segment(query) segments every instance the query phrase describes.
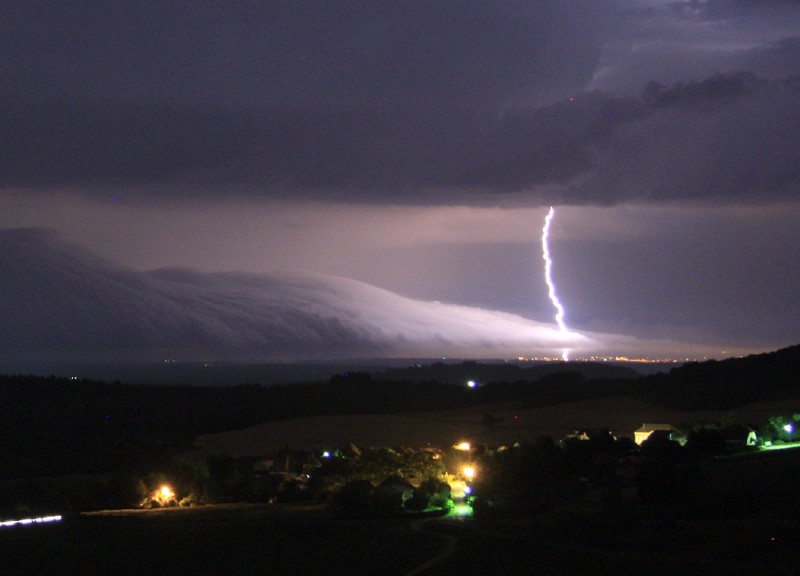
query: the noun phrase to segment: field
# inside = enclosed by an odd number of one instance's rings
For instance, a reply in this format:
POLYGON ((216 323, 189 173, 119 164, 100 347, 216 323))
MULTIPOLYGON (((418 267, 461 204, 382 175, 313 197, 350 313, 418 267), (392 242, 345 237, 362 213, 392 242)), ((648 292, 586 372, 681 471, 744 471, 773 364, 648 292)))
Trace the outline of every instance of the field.
POLYGON ((455 544, 455 552, 430 568, 425 574, 503 575, 513 573, 593 575, 630 573, 672 576, 684 574, 781 576, 793 573, 798 533, 768 532, 757 523, 731 524, 652 521, 636 527, 640 534, 635 543, 626 538, 631 528, 574 521, 565 516, 555 521, 489 526, 448 518, 422 523, 410 520, 337 520, 326 507, 230 505, 188 509, 104 512, 66 518, 61 524, 17 527, 0 531, 0 556, 4 566, 13 566, 13 574, 112 574, 116 576, 174 574, 268 575, 273 574, 340 574, 402 576, 445 550, 448 536, 455 544), (766 536, 775 533, 776 541, 766 536))
MULTIPOLYGON (((449 518, 421 522, 417 520, 340 519, 326 505, 221 505, 183 509, 109 511, 68 516, 59 524, 0 528, 0 566, 13 568, 13 574, 111 574, 118 576, 141 574, 324 574, 407 575, 455 542, 455 550, 425 574, 634 574, 663 575, 698 574, 794 574, 800 543, 794 487, 800 468, 800 452, 786 450, 712 462, 703 471, 718 494, 710 514, 638 505, 633 497, 621 516, 599 514, 588 502, 558 504, 534 517, 474 521, 449 518), (724 494, 741 495, 744 503, 759 510, 731 518, 724 494)), ((734 419, 757 422, 772 414, 795 410, 799 402, 763 403, 727 412, 680 412, 625 398, 607 398, 529 409, 514 401, 463 409, 398 415, 321 416, 286 420, 196 438, 194 455, 262 456, 284 447, 320 450, 350 442, 363 446, 449 446, 462 439, 492 445, 531 441, 545 434, 557 439, 575 430, 608 429, 628 438, 644 422, 666 422, 678 426, 702 420, 734 419)))
POLYGON ((290 512, 262 505, 258 506, 213 506, 191 509, 170 509, 155 511, 124 511, 67 517, 60 524, 16 527, 0 531, 0 556, 5 567, 14 566, 13 574, 113 574, 117 576, 149 574, 328 574, 332 573, 390 575, 403 574, 436 553, 441 545, 436 539, 409 529, 407 522, 334 520, 316 509, 293 508, 290 512))
POLYGON ((195 443, 195 455, 224 454, 235 456, 260 456, 286 446, 293 449, 322 450, 348 443, 364 446, 448 446, 460 440, 469 439, 476 443, 491 445, 510 444, 534 440, 544 435, 557 439, 576 430, 594 430, 607 428, 619 436, 633 437, 633 431, 646 422, 661 422, 679 426, 702 420, 717 420, 731 416, 746 421, 759 421, 772 414, 800 404, 796 402, 773 404, 764 403, 741 408, 735 411, 687 412, 673 410, 626 398, 603 398, 536 408, 520 408, 520 402, 507 402, 467 409, 400 415, 375 415, 319 416, 272 422, 234 431, 200 436, 195 443), (491 414, 497 421, 489 426, 483 422, 485 414, 491 414))

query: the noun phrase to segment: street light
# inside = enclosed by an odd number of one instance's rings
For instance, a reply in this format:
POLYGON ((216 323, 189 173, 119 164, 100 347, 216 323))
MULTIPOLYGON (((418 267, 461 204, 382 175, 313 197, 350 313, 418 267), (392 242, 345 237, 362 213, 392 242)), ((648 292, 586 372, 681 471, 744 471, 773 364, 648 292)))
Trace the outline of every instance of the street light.
POLYGON ((169 505, 174 502, 176 495, 170 486, 164 484, 159 488, 152 493, 151 497, 152 501, 156 502, 159 506, 164 507, 169 505))

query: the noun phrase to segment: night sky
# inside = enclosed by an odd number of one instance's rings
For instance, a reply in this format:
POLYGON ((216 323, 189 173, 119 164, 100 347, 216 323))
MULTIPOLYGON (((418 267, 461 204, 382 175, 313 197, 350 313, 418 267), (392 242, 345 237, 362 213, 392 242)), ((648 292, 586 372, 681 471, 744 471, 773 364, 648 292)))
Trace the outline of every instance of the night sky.
MULTIPOLYGON (((557 209, 551 230, 552 272, 570 330, 589 339, 601 353, 712 357, 769 350, 800 342, 800 8, 798 1, 698 0, 518 1, 223 2, 19 1, 5 2, 0 23, 0 228, 42 227, 124 269, 139 272, 178 267, 202 272, 309 273, 357 280, 411 299, 512 314, 554 327, 554 312, 544 280, 541 233, 549 206, 557 209)), ((468 321, 446 313, 435 321, 460 327, 468 321)))

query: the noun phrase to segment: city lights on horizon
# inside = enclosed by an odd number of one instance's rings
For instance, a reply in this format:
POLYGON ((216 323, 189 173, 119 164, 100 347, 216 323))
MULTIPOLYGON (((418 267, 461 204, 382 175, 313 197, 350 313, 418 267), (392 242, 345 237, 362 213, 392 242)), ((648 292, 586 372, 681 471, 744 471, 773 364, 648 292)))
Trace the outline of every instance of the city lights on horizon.
MULTIPOLYGON (((637 363, 668 364, 681 364, 687 362, 696 362, 710 360, 709 356, 697 357, 634 357, 619 355, 592 355, 588 356, 580 356, 571 358, 567 361, 574 362, 616 362, 637 363)), ((518 356, 515 361, 522 362, 564 362, 565 360, 559 356, 518 356)))

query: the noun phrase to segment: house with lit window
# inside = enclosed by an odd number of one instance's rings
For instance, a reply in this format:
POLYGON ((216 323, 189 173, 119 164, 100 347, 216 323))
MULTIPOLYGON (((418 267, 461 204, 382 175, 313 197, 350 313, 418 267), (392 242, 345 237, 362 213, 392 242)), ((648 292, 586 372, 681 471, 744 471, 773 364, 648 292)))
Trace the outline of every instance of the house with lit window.
POLYGON ((726 428, 721 431, 723 438, 725 439, 726 447, 729 451, 735 451, 742 448, 752 448, 758 446, 758 440, 756 432, 752 428, 742 425, 734 425, 726 428))
POLYGON ((646 440, 655 432, 660 432, 668 435, 670 440, 676 441, 683 445, 686 441, 686 435, 682 432, 670 424, 660 423, 643 423, 643 425, 638 429, 634 431, 634 440, 637 445, 641 445, 646 440))

